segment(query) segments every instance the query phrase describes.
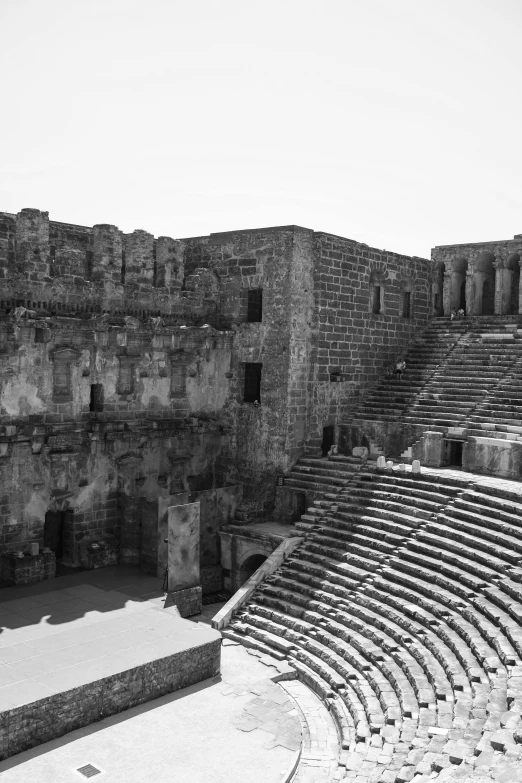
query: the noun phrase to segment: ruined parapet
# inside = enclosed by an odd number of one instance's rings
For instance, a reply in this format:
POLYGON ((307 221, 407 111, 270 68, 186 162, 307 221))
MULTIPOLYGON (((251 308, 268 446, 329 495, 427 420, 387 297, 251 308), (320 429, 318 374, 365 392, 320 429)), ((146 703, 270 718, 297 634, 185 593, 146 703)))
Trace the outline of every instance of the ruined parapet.
POLYGON ((124 235, 124 266, 122 278, 122 282, 128 285, 132 285, 138 288, 144 288, 150 290, 154 283, 155 273, 155 244, 153 235, 143 230, 138 229, 131 233, 124 235))
POLYGON ((165 236, 157 238, 156 245, 156 284, 159 288, 165 286, 171 294, 178 295, 182 285, 184 276, 184 263, 183 259, 185 247, 184 242, 165 236))
POLYGON ((11 276, 14 270, 15 248, 16 224, 16 216, 8 213, 0 213, 0 280, 6 280, 11 276))
POLYGON ((88 227, 50 221, 49 235, 50 247, 52 259, 51 276, 58 281, 68 278, 67 287, 70 288, 70 277, 75 278, 74 283, 76 287, 81 286, 86 281, 91 281, 93 255, 92 244, 93 229, 88 227))
POLYGON ((93 246, 92 269, 92 280, 117 285, 121 285, 124 264, 122 234, 116 226, 105 224, 98 224, 93 227, 93 246))
POLYGON ((15 271, 28 277, 33 281, 42 281, 49 277, 51 267, 53 263, 49 240, 49 217, 48 212, 43 212, 39 210, 30 208, 24 208, 16 215, 16 254, 15 271))
POLYGON ((220 288, 219 279, 214 271, 204 268, 198 268, 185 279, 185 284, 183 294, 184 298, 189 302, 192 310, 201 316, 211 316, 217 312, 218 308, 220 288))

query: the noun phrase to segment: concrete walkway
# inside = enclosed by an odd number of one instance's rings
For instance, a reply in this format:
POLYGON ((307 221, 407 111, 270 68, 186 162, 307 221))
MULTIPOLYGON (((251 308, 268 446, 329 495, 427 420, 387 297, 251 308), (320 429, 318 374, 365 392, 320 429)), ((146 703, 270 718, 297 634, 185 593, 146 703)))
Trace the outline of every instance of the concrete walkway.
POLYGON ((121 783, 260 783, 280 783, 294 763, 301 741, 301 724, 295 704, 281 687, 270 680, 278 671, 240 646, 225 641, 222 651, 222 677, 214 678, 87 727, 0 763, 1 783, 73 783, 87 779, 77 772, 78 768, 91 764, 103 773, 88 779, 121 783))

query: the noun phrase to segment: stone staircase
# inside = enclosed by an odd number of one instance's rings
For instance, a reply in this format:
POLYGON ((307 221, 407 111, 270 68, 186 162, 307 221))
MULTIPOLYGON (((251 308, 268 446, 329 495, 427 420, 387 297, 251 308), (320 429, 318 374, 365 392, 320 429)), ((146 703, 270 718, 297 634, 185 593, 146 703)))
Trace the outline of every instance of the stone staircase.
POLYGON ((300 678, 321 696, 336 721, 343 748, 337 777, 377 783, 428 782, 448 768, 463 778, 465 773, 485 774, 499 765, 521 762, 522 738, 522 489, 517 482, 480 480, 471 474, 424 469, 421 475, 396 470, 356 469, 355 462, 339 456, 323 460, 300 460, 287 482, 318 496, 296 526, 306 538, 287 561, 261 586, 223 634, 291 663, 300 678))
POLYGON ((512 394, 519 378, 518 370, 522 370, 522 333, 515 318, 476 317, 453 322, 447 319, 434 319, 422 337, 422 341, 415 344, 405 358, 407 366, 402 381, 387 377, 362 400, 353 415, 353 419, 400 422, 435 429, 439 428, 476 425, 482 421, 488 421, 497 414, 501 424, 506 424, 517 412, 517 396, 512 394))

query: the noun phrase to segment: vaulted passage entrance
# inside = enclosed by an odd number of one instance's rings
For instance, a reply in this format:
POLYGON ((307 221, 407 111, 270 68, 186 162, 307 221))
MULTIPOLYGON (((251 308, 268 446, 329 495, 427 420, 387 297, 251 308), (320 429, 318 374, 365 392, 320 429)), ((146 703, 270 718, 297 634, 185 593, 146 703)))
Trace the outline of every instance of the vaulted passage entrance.
POLYGON ((53 551, 56 557, 57 563, 62 560, 67 553, 67 536, 70 536, 72 528, 73 512, 69 510, 64 511, 48 511, 45 516, 44 527, 44 547, 47 547, 53 551))
POLYGON ((266 561, 267 557, 261 554, 254 554, 247 558, 243 563, 240 570, 240 581, 241 585, 245 583, 265 561, 266 561))

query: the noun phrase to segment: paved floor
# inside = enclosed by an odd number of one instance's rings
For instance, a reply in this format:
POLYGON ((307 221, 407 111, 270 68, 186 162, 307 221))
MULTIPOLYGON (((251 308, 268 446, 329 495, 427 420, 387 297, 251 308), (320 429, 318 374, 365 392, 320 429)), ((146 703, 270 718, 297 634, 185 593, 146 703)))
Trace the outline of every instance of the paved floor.
POLYGON ((90 763, 104 773, 88 779, 120 783, 250 783, 278 783, 294 763, 301 738, 301 724, 295 704, 281 687, 269 680, 277 671, 265 657, 265 664, 242 647, 225 640, 222 652, 222 678, 215 678, 112 717, 0 763, 1 783, 73 783, 86 779, 75 770, 90 763))
POLYGON ((208 628, 180 618, 176 607, 166 607, 159 580, 143 576, 137 569, 109 568, 50 580, 30 587, 8 588, 0 592, 0 712, 100 679, 208 641, 217 635, 208 628))

